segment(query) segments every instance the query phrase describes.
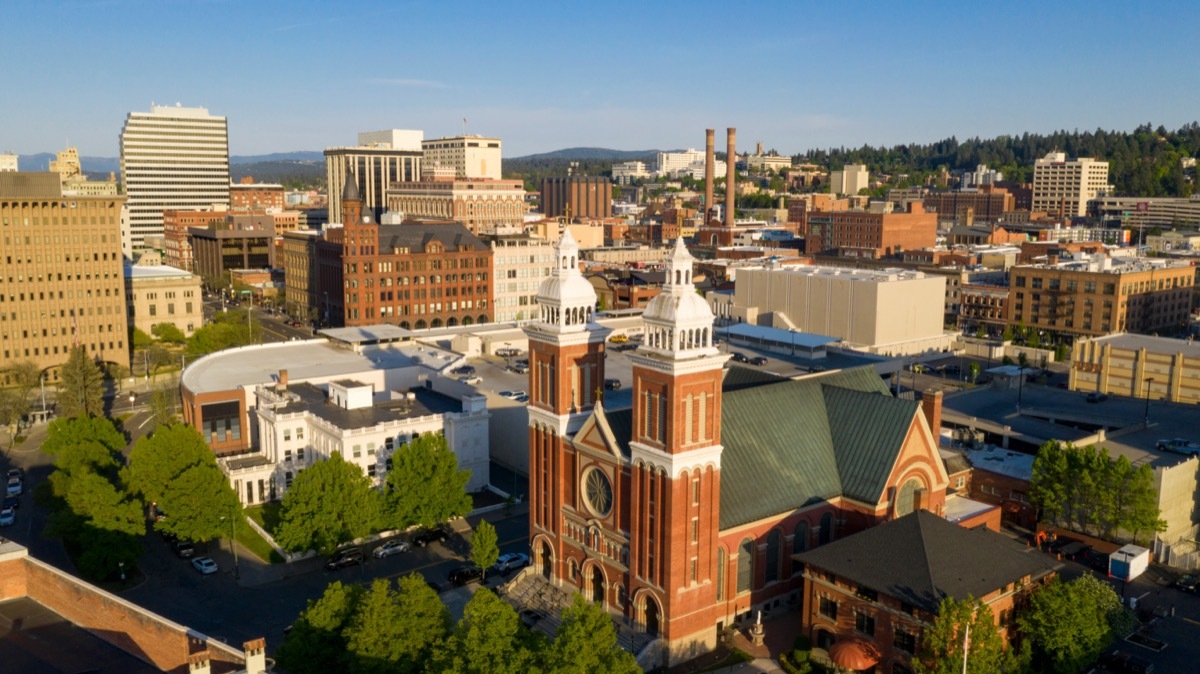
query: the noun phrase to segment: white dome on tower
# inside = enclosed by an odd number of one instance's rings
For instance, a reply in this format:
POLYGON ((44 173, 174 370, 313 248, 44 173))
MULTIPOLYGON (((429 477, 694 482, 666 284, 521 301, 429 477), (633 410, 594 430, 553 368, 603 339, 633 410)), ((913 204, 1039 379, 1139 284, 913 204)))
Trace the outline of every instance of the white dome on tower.
POLYGON ((696 291, 693 280, 695 258, 689 253, 680 237, 667 261, 667 278, 661 292, 649 302, 643 315, 646 332, 643 348, 653 352, 674 354, 678 356, 705 355, 716 352, 712 345, 712 331, 714 316, 708 304, 696 291))
POLYGON ((555 266, 550 275, 539 287, 536 300, 539 307, 538 323, 564 331, 583 331, 592 320, 597 298, 594 287, 583 277, 578 268, 578 246, 568 228, 564 232, 555 249, 555 266))

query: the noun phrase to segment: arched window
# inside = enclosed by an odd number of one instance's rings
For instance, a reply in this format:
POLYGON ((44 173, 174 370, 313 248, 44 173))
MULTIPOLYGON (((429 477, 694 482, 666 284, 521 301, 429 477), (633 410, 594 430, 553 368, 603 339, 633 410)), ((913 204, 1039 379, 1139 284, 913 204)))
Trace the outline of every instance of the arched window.
MULTIPOLYGON (((793 546, 792 550, 793 554, 798 554, 806 551, 808 546, 809 536, 809 526, 807 520, 802 520, 795 525, 793 540, 793 546)), ((792 574, 794 575, 800 571, 802 566, 800 562, 793 560, 792 565, 792 574)))
POLYGON ((753 553, 754 549, 753 542, 750 538, 745 538, 739 546, 738 561, 737 592, 740 593, 750 590, 753 577, 753 553))
POLYGON ((717 583, 716 592, 718 601, 724 600, 726 571, 727 562, 726 555, 724 548, 718 548, 717 555, 717 583))
POLYGON ((906 481, 902 486, 898 493, 895 507, 896 516, 899 517, 909 514, 914 510, 916 504, 917 494, 922 488, 920 481, 915 478, 906 481))
POLYGON ((832 513, 826 512, 822 517, 820 521, 819 540, 819 544, 823 545, 830 542, 833 538, 833 527, 834 521, 832 513))
POLYGON ((778 529, 774 529, 769 532, 767 539, 766 554, 765 583, 776 582, 779 578, 781 549, 782 547, 782 535, 778 529))

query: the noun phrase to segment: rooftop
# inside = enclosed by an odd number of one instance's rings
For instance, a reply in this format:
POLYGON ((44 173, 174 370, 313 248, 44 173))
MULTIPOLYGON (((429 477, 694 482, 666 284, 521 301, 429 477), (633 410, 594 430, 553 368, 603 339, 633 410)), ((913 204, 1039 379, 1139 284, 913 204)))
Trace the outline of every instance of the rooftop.
MULTIPOLYGON (((839 278, 853 281, 878 283, 905 280, 925 279, 927 275, 919 271, 894 268, 886 269, 858 269, 843 267, 808 265, 801 264, 776 267, 767 266, 757 268, 779 274, 828 278, 839 278)), ((745 267, 741 271, 755 271, 755 268, 745 267)))
MULTIPOLYGON (((324 389, 306 383, 290 385, 287 392, 288 402, 275 410, 280 414, 307 412, 343 430, 373 427, 388 422, 433 415, 461 412, 461 403, 447 396, 422 387, 415 387, 407 391, 414 394, 415 399, 411 401, 403 398, 376 402, 370 406, 354 409, 346 409, 333 404, 324 389)), ((346 382, 351 386, 357 386, 359 382, 346 382)))
POLYGON ((0 659, 6 672, 86 672, 100 674, 127 674, 158 673, 159 669, 116 647, 74 624, 54 611, 27 596, 0 602, 0 659))
POLYGON ((1125 333, 1121 333, 1097 338, 1090 340, 1100 346, 1107 344, 1114 348, 1132 350, 1146 349, 1148 353, 1171 354, 1181 353, 1186 357, 1194 359, 1200 358, 1200 344, 1192 340, 1177 339, 1173 338, 1125 333))
POLYGON ((936 612, 942 599, 948 596, 963 600, 968 596, 980 597, 1026 577, 1039 578, 1056 571, 1062 565, 1000 534, 984 529, 966 529, 925 510, 921 510, 798 555, 798 559, 808 565, 832 572, 838 576, 931 612, 936 612))
POLYGON ((947 496, 944 508, 944 517, 947 521, 957 524, 962 521, 994 509, 999 506, 974 500, 957 494, 947 496))
POLYGON ((138 280, 162 278, 187 278, 195 276, 192 273, 173 267, 166 265, 149 265, 145 266, 133 265, 125 265, 125 276, 133 280, 138 280))
POLYGON ((1032 468, 1035 457, 1030 454, 1020 453, 988 445, 979 449, 964 449, 963 454, 973 467, 1014 478, 1029 481, 1032 477, 1032 468))

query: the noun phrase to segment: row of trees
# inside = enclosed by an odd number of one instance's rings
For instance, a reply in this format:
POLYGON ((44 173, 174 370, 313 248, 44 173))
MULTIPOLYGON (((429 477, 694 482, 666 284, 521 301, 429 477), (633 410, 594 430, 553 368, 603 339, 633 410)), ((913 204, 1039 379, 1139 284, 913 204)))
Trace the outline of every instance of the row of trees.
POLYGON ((127 439, 110 419, 82 414, 72 418, 61 418, 53 421, 41 450, 54 458, 54 468, 46 495, 53 512, 48 532, 63 539, 83 576, 100 581, 116 575, 123 567, 131 571, 140 556, 147 507, 154 502, 168 516, 156 523, 156 528, 187 540, 208 541, 223 535, 241 516, 241 506, 203 439, 191 426, 167 425, 138 440, 125 463, 121 454, 127 439))
POLYGON ((1043 520, 1086 533, 1096 533, 1109 539, 1126 531, 1136 541, 1141 534, 1150 534, 1165 530, 1165 522, 1161 519, 1152 468, 1147 464, 1134 468, 1126 457, 1110 458, 1106 452, 1091 445, 1082 448, 1052 440, 1041 448, 1034 462, 1030 493, 1033 502, 1040 508, 1043 520))
POLYGON ((185 353, 189 358, 201 356, 218 351, 255 343, 255 335, 262 336, 261 328, 256 320, 252 319, 248 322, 245 315, 239 311, 217 312, 210 322, 194 331, 191 337, 187 339, 185 353))
POLYGON ((414 574, 399 579, 396 584, 380 578, 367 587, 332 582, 319 600, 310 601, 275 654, 280 666, 293 674, 325 674, 329 672, 372 674, 394 673, 519 674, 536 670, 548 674, 575 674, 579 672, 636 673, 641 671, 632 655, 618 647, 612 619, 599 607, 576 595, 572 606, 565 610, 554 641, 524 627, 515 609, 491 591, 479 590, 466 605, 462 619, 454 626, 445 605, 419 574, 414 574))
POLYGON ((1010 630, 1011 646, 1006 649, 998 631, 992 610, 976 599, 969 597, 965 600, 944 599, 939 608, 938 617, 923 635, 921 657, 914 660, 914 670, 919 674, 1074 674, 1094 662, 1114 638, 1128 634, 1136 622, 1132 612, 1124 608, 1112 587, 1090 575, 1083 575, 1067 583, 1058 579, 1032 593, 1029 604, 1021 610, 1010 630), (964 663, 964 641, 967 645, 965 668, 964 663))
POLYGON ((386 529, 406 529, 415 525, 430 527, 470 512, 472 502, 465 489, 471 474, 458 468, 457 459, 448 447, 444 436, 437 433, 426 433, 400 447, 392 456, 392 465, 381 491, 372 488, 370 479, 357 465, 346 462, 338 453, 305 469, 298 474, 282 500, 278 524, 274 532, 275 542, 288 551, 317 550, 324 553, 331 552, 344 543, 386 529))

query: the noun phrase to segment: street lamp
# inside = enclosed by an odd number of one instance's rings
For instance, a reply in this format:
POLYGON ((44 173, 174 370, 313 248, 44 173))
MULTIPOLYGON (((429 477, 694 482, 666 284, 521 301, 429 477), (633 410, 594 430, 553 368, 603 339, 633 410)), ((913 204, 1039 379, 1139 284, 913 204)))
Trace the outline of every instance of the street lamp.
POLYGON ((124 570, 124 562, 119 560, 120 579, 123 583, 126 579, 126 576, 124 570))
POLYGON ((1145 378, 1145 396, 1144 419, 1144 427, 1149 428, 1149 414, 1150 392, 1150 388, 1154 381, 1154 378, 1145 378))
POLYGON ((131 391, 129 395, 130 409, 130 413, 133 414, 133 407, 136 400, 136 392, 131 391))
MULTIPOLYGON (((231 531, 231 536, 229 540, 230 547, 233 553, 234 561, 234 577, 235 581, 240 580, 238 556, 235 538, 236 508, 231 506, 231 514, 229 518, 231 531)), ((227 517, 220 516, 223 521, 227 517)))

